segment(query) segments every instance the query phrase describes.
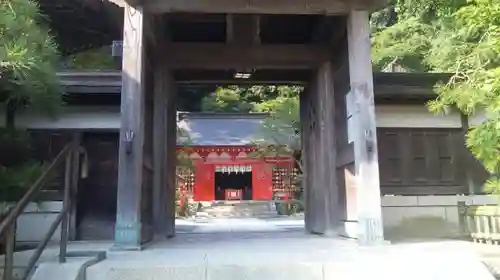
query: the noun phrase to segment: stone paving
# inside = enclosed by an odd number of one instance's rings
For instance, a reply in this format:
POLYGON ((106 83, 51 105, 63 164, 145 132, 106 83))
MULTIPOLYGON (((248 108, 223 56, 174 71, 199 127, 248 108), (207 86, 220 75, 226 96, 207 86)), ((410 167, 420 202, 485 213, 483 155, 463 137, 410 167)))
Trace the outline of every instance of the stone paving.
POLYGON ((304 220, 300 218, 289 217, 271 218, 266 219, 252 218, 209 218, 202 217, 176 221, 176 230, 178 234, 191 233, 242 232, 266 232, 289 231, 295 231, 299 230, 302 231, 304 227, 304 220))
MULTIPOLYGON (((141 252, 122 252, 112 251, 112 242, 77 242, 70 244, 69 251, 90 250, 107 250, 107 259, 86 269, 86 279, 91 280, 238 280, 329 280, 338 279, 345 280, 381 278, 385 280, 447 280, 490 280, 495 279, 482 262, 488 256, 498 259, 498 247, 486 247, 463 241, 419 241, 369 247, 359 246, 355 241, 338 238, 327 238, 305 234, 303 230, 303 221, 292 217, 283 217, 275 219, 212 219, 204 221, 194 220, 179 220, 177 224, 178 234, 175 238, 150 244, 141 252)), ((44 254, 55 258, 57 254, 57 247, 53 247, 44 254)))

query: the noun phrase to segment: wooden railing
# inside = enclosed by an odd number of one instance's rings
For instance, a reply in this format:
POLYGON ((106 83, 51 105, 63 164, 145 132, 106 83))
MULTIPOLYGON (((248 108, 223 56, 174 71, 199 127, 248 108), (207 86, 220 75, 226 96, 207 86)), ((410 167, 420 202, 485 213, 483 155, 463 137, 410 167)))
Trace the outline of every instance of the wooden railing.
POLYGON ((44 250, 59 226, 61 225, 61 234, 59 258, 60 263, 66 262, 67 248, 69 229, 69 214, 71 207, 73 197, 72 192, 78 179, 78 165, 79 147, 76 140, 65 146, 45 171, 28 190, 24 196, 12 207, 0 222, 0 240, 4 240, 5 244, 5 251, 3 280, 13 280, 13 272, 15 245, 16 222, 27 206, 40 192, 58 170, 61 164, 65 163, 64 197, 62 209, 44 237, 40 242, 29 260, 26 271, 20 279, 24 280, 28 279, 34 270, 37 263, 44 250))
POLYGON ((458 202, 459 221, 462 232, 468 237, 470 237, 474 242, 481 243, 500 245, 500 205, 493 205, 469 206, 464 202, 458 202))

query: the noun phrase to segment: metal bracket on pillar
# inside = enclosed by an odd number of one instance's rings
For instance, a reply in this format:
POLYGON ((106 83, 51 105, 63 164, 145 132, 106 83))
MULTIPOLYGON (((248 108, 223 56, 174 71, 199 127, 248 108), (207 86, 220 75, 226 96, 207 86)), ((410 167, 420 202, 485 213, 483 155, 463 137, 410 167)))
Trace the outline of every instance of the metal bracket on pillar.
POLYGON ((371 158, 373 154, 374 148, 374 143, 373 134, 372 130, 366 128, 365 133, 366 149, 368 153, 368 156, 371 158))
POLYGON ((125 149, 126 154, 128 155, 132 154, 133 148, 133 142, 134 136, 135 136, 133 131, 129 129, 130 130, 126 131, 124 139, 125 149))

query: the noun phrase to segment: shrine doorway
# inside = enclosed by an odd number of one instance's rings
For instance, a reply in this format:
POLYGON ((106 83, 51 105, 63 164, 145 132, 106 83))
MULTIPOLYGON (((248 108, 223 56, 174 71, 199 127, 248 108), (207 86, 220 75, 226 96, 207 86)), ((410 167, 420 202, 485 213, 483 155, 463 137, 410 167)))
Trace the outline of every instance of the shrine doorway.
POLYGON ((215 172, 215 200, 252 200, 252 171, 248 172, 215 172))

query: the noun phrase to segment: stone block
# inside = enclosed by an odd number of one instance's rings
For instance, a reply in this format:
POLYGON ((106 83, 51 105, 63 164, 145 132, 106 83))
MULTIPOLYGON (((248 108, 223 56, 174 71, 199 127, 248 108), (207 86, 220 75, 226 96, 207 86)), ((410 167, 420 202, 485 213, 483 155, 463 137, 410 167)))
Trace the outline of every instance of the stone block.
POLYGON ((86 279, 91 280, 204 280, 206 271, 203 264, 192 266, 173 265, 169 266, 168 264, 158 265, 151 265, 137 266, 137 263, 128 264, 124 263, 117 267, 110 267, 97 265, 89 267, 87 271, 86 279))
POLYGON ((389 239, 410 238, 441 238, 454 236, 457 230, 457 224, 454 222, 448 222, 446 214, 446 207, 428 207, 422 206, 420 207, 388 207, 383 209, 384 217, 384 228, 386 235, 389 239))
POLYGON ((441 196, 419 196, 417 197, 418 203, 418 205, 423 206, 456 206, 459 197, 458 196, 448 195, 445 195, 441 196))
MULTIPOLYGON (((16 237, 17 241, 24 242, 34 242, 41 241, 45 235, 48 231, 53 222, 56 220, 58 213, 46 213, 42 212, 40 213, 25 213, 20 216, 17 221, 16 237)), ((59 226, 52 237, 52 241, 60 241, 60 226, 59 226)))
POLYGON ((500 202, 500 198, 498 196, 490 195, 476 195, 472 196, 472 204, 475 205, 493 204, 497 204, 500 202))
POLYGON ((449 206, 451 207, 445 207, 446 219, 448 222, 456 224, 458 227, 459 222, 458 207, 454 206, 456 207, 449 206))
POLYGON ((383 196, 382 199, 382 207, 399 206, 413 206, 417 205, 417 196, 383 196))

